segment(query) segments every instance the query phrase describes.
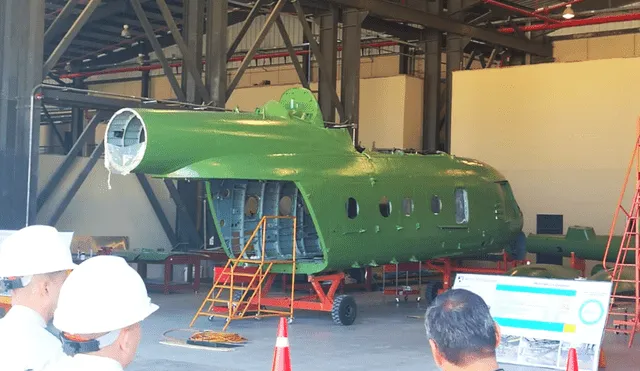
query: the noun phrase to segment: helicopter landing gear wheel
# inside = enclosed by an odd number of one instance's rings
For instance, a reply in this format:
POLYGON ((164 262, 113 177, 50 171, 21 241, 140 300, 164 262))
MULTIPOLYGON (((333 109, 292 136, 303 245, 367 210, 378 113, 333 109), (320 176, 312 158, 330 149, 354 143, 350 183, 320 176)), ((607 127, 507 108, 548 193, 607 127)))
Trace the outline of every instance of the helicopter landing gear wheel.
POLYGON ((331 313, 333 321, 337 324, 346 326, 352 325, 355 320, 357 316, 357 305, 354 298, 349 295, 340 295, 335 298, 334 301, 331 313))

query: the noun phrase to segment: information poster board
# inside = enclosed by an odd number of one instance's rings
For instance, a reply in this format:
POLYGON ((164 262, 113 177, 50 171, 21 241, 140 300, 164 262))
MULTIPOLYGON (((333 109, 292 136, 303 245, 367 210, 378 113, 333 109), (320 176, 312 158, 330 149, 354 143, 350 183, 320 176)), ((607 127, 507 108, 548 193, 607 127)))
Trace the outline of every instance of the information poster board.
POLYGON ((612 285, 611 282, 579 280, 572 280, 469 274, 457 274, 453 289, 466 289, 480 295, 490 308, 491 315, 500 326, 501 332, 501 341, 497 351, 498 362, 543 368, 565 370, 570 347, 576 349, 580 371, 597 371, 601 344, 603 339, 612 285))

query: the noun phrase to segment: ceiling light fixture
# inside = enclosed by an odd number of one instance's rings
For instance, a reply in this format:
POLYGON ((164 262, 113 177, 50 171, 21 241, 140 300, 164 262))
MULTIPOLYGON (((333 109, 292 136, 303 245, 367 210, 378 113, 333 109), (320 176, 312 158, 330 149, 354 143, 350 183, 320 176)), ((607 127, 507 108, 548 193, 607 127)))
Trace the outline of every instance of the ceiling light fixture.
POLYGON ((571 6, 571 4, 567 4, 566 7, 566 8, 563 13, 562 16, 564 19, 570 19, 574 18, 575 14, 571 6))
POLYGON ((126 38, 131 38, 131 35, 129 30, 129 26, 125 24, 124 26, 123 24, 123 28, 121 32, 121 37, 126 38))

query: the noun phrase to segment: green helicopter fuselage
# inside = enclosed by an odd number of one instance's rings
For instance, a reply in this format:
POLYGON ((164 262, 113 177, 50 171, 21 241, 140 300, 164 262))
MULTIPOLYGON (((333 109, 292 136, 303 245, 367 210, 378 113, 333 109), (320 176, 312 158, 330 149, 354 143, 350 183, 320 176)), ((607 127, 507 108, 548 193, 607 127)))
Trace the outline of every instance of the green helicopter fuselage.
MULTIPOLYGON (((267 219, 264 251, 265 259, 290 260, 293 250, 293 219, 296 224, 296 273, 315 274, 371 265, 426 260, 445 257, 473 257, 506 249, 523 258, 523 218, 507 179, 495 169, 479 161, 443 153, 423 154, 399 150, 381 151, 359 151, 354 148, 347 128, 326 128, 313 95, 307 89, 293 88, 284 93, 280 101, 271 101, 252 113, 234 112, 208 112, 126 109, 119 110, 110 120, 105 135, 105 164, 110 171, 121 174, 144 173, 154 177, 203 181, 220 244, 229 257, 235 257, 243 248, 263 216, 276 215, 296 218, 267 219)), ((290 273, 291 265, 273 265, 272 272, 290 273)), ((260 259, 261 248, 255 248, 247 258, 260 259)), ((261 231, 255 238, 255 244, 262 244, 261 231)))

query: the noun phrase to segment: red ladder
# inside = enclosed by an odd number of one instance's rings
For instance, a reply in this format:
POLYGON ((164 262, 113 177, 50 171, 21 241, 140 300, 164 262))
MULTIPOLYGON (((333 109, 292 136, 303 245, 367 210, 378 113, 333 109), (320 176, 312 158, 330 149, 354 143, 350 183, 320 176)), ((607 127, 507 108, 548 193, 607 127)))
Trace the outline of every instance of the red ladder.
MULTIPOLYGON (((640 226, 638 222, 640 213, 640 137, 638 134, 633 153, 629 164, 609 235, 609 238, 602 263, 605 270, 611 270, 606 265, 612 238, 615 233, 615 229, 618 217, 621 211, 625 214, 625 230, 617 254, 616 262, 610 274, 613 285, 607 323, 606 330, 618 333, 625 333, 629 335, 628 348, 632 346, 635 335, 639 330, 640 318, 640 272, 638 262, 640 258, 640 226), (636 180, 635 190, 630 210, 628 212, 622 205, 629 178, 633 170, 635 173, 636 180), (633 169, 634 161, 636 165, 635 172, 633 169)), ((640 118, 638 124, 638 133, 640 133, 640 118)))

